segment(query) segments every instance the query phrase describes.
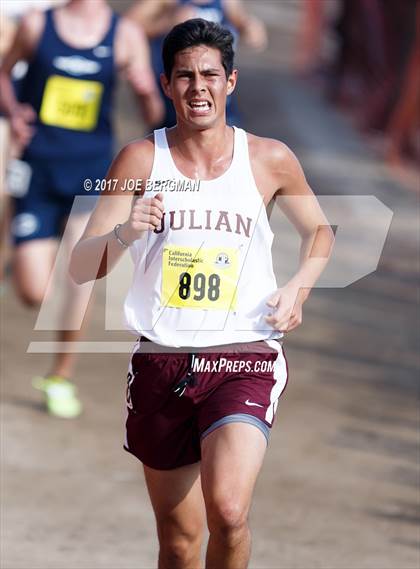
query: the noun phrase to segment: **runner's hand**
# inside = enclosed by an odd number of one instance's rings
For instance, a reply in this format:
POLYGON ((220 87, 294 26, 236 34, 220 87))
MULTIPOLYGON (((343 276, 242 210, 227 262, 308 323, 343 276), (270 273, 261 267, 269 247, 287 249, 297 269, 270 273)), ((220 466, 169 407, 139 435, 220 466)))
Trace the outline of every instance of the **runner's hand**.
POLYGON ((122 236, 127 236, 127 241, 132 242, 139 238, 144 231, 153 231, 159 227, 160 227, 164 211, 163 196, 160 192, 154 198, 147 198, 139 197, 135 202, 128 220, 121 229, 123 231, 122 236))
POLYGON ((248 21, 245 27, 241 32, 241 38, 247 46, 251 47, 258 52, 262 52, 267 48, 268 42, 268 38, 266 28, 263 22, 257 18, 253 16, 249 16, 248 21))
POLYGON ((19 104, 10 118, 10 123, 12 139, 19 147, 26 147, 31 140, 35 132, 35 130, 32 124, 36 119, 36 113, 32 107, 28 104, 19 104))
POLYGON ((265 318, 267 323, 271 325, 274 329, 285 332, 289 332, 299 326, 302 322, 302 306, 306 296, 297 287, 290 287, 286 286, 279 289, 266 304, 274 310, 265 318))
POLYGON ((199 17, 199 11, 193 6, 185 5, 179 7, 174 10, 173 16, 172 27, 176 25, 184 22, 190 19, 197 18, 199 17))

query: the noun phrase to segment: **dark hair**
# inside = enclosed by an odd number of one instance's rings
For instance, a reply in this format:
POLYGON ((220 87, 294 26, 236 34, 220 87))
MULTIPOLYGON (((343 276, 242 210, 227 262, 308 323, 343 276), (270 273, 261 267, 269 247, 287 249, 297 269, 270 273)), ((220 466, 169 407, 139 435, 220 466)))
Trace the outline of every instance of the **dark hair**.
POLYGON ((234 56, 233 43, 234 39, 231 32, 216 23, 199 18, 195 18, 186 21, 177 25, 168 33, 163 42, 162 54, 165 76, 170 80, 176 53, 190 47, 201 45, 205 45, 220 50, 222 62, 227 78, 232 73, 234 56))

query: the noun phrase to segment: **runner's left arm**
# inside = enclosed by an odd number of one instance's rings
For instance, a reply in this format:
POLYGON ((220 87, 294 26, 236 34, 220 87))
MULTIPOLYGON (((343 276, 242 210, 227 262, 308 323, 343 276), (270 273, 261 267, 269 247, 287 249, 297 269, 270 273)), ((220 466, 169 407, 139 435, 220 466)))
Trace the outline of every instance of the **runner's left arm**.
POLYGON ((142 27, 148 38, 153 38, 164 35, 174 26, 173 20, 174 15, 178 8, 178 4, 177 0, 138 0, 132 4, 124 14, 125 17, 133 21, 138 25, 142 27))
POLYGON ((274 310, 266 319, 273 328, 284 331, 290 331, 297 327, 302 321, 302 306, 327 264, 334 240, 334 234, 316 198, 308 184, 301 166, 293 152, 285 145, 276 141, 271 141, 271 147, 267 154, 271 154, 271 174, 278 190, 274 194, 275 201, 297 230, 301 238, 300 259, 298 270, 288 282, 275 293, 267 304, 274 310))
POLYGON ((148 126, 153 126, 158 124, 163 120, 164 112, 164 105, 156 84, 151 65, 150 52, 147 40, 141 28, 133 22, 126 18, 122 18, 119 24, 115 41, 116 59, 117 64, 132 87, 139 100, 141 113, 148 126))

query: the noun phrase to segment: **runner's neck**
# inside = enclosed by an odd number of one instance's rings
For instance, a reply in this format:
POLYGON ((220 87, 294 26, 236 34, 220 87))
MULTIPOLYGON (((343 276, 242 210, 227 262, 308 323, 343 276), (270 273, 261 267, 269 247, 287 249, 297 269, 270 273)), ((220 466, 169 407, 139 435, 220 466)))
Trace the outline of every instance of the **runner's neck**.
POLYGON ((68 4, 55 10, 53 15, 56 32, 62 41, 75 49, 88 49, 97 45, 105 36, 110 25, 112 11, 105 0, 71 0, 68 4))
POLYGON ((88 14, 92 16, 105 7, 109 8, 107 0, 71 0, 61 8, 64 10, 71 12, 75 14, 78 13, 81 15, 86 15, 88 14))
POLYGON ((166 131, 168 142, 171 148, 171 152, 176 161, 182 165, 181 170, 190 170, 194 167, 194 174, 203 179, 207 179, 218 176, 228 168, 232 160, 234 145, 234 133, 233 128, 225 124, 222 127, 212 128, 200 131, 191 131, 178 126, 166 131), (221 171, 218 173, 219 166, 221 171))

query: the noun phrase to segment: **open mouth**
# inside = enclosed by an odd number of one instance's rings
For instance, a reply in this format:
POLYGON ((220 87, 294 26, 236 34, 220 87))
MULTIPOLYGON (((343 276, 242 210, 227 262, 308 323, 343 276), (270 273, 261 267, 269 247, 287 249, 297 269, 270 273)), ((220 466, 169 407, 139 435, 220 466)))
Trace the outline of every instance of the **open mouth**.
POLYGON ((205 100, 202 100, 194 99, 190 101, 189 101, 188 105, 190 109, 195 113, 193 114, 207 114, 211 109, 212 105, 209 101, 205 100))

